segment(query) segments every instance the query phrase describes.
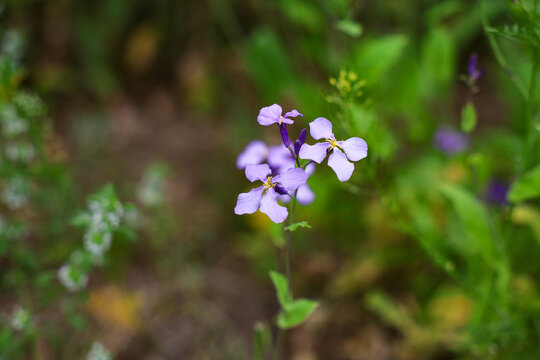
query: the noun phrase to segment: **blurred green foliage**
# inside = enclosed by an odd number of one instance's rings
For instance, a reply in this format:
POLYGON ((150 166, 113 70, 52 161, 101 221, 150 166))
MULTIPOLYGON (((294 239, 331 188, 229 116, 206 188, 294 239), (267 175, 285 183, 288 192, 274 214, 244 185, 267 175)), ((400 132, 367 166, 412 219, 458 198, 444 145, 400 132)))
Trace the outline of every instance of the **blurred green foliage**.
MULTIPOLYGON (((70 173, 79 165, 87 179, 97 176, 84 167, 101 169, 108 159, 95 149, 114 140, 105 135, 110 108, 122 97, 134 102, 167 92, 194 119, 181 115, 177 122, 198 130, 206 122, 216 135, 209 140, 179 134, 179 140, 163 140, 147 135, 151 143, 186 142, 185 152, 200 152, 197 163, 173 164, 188 174, 203 166, 205 177, 197 185, 179 184, 187 192, 201 191, 199 201, 186 200, 181 206, 190 213, 200 205, 209 207, 198 224, 182 223, 167 200, 172 190, 166 186, 169 166, 161 163, 148 169, 134 194, 142 206, 134 223, 149 240, 141 252, 158 263, 157 271, 175 275, 193 298, 193 310, 203 321, 211 306, 200 300, 208 256, 214 250, 221 259, 225 249, 261 283, 268 283, 268 270, 276 268, 273 246, 283 247, 282 231, 256 215, 240 219, 232 215, 232 203, 241 186, 232 168, 234 155, 262 130, 255 123, 257 109, 275 102, 294 106, 305 115, 292 131, 299 130, 320 115, 333 121, 338 139, 358 135, 369 143, 369 157, 358 164, 350 183, 338 184, 328 170, 321 166, 309 182, 316 194, 315 203, 298 211, 312 228, 295 231, 293 277, 301 295, 320 300, 312 321, 294 331, 311 333, 317 358, 354 358, 363 352, 350 345, 355 339, 350 327, 366 330, 360 317, 340 318, 336 308, 342 305, 363 313, 391 339, 393 359, 535 359, 539 357, 540 193, 540 100, 539 81, 540 5, 534 0, 388 0, 376 2, 344 0, 247 1, 199 2, 101 0, 83 4, 60 1, 11 0, 2 7, 0 74, 1 153, 0 292, 2 303, 23 307, 1 313, 0 354, 9 359, 27 356, 42 333, 59 358, 81 358, 89 349, 64 339, 63 333, 74 330, 90 338, 93 330, 81 308, 88 295, 65 296, 56 278, 56 270, 81 245, 79 232, 67 226, 74 211, 84 206, 70 173), (68 138, 89 154, 80 165, 64 161, 77 151, 61 147, 46 114, 60 115, 72 111, 83 120, 68 138), (434 135, 443 126, 464 131, 469 147, 453 155, 440 150, 434 135), (475 51, 487 72, 476 84, 466 83, 468 56, 475 51), (69 320, 59 325, 31 321, 41 312, 59 307, 69 320), (316 322, 344 337, 326 339, 316 322), (504 183, 509 195, 493 187, 495 181, 504 183), (43 97, 23 89, 37 89, 43 97), (195 229, 179 231, 180 224, 195 229)), ((218 353, 223 359, 238 356, 237 343, 217 340, 210 339, 192 352, 201 358, 218 353)), ((125 246, 110 249, 114 264, 102 270, 113 273, 132 265, 125 246)), ((254 350, 255 359, 269 353, 270 328, 257 326, 254 350)), ((287 354, 295 354, 296 342, 289 342, 287 354)), ((163 102, 154 102, 156 113, 166 108, 163 102)), ((314 304, 301 304, 303 316, 314 304)), ((293 324, 282 316, 282 328, 293 324)), ((293 301, 281 298, 281 308, 293 301)))

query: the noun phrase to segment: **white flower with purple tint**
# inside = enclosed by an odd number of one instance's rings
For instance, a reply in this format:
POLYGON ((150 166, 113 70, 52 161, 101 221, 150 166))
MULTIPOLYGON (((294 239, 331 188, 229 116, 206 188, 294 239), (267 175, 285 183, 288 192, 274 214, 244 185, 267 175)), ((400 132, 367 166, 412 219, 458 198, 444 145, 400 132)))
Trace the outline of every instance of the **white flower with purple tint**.
POLYGON ((354 137, 344 141, 337 141, 332 131, 332 123, 325 118, 320 117, 310 123, 310 134, 315 140, 324 139, 324 141, 313 145, 304 144, 300 149, 299 154, 299 158, 311 160, 317 163, 321 163, 329 153, 328 164, 334 171, 341 182, 346 181, 350 179, 354 170, 354 165, 351 161, 359 161, 367 156, 368 147, 366 142, 362 138, 354 137))
POLYGON ((276 223, 281 223, 287 218, 288 214, 287 208, 278 204, 277 200, 279 195, 286 195, 292 193, 300 186, 306 183, 308 176, 302 168, 292 168, 283 173, 276 176, 271 176, 272 172, 268 164, 262 164, 260 165, 247 165, 245 170, 246 176, 251 182, 257 181, 261 181, 263 184, 247 193, 243 193, 239 195, 234 212, 239 215, 246 214, 251 214, 259 210, 269 216, 272 221, 276 223))
POLYGON ((296 110, 289 111, 282 116, 282 110, 281 106, 277 104, 272 105, 267 107, 263 107, 260 111, 257 120, 260 125, 267 126, 277 123, 278 125, 285 124, 292 124, 295 122, 290 117, 304 116, 296 110))

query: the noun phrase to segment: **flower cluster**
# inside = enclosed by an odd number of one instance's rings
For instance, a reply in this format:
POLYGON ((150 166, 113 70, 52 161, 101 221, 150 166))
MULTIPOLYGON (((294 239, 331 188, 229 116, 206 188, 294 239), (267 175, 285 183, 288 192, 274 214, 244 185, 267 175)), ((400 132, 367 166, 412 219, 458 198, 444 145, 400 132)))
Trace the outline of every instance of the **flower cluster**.
POLYGON ((58 277, 61 283, 70 291, 78 291, 86 286, 88 279, 88 274, 93 265, 100 265, 103 261, 103 256, 110 248, 114 231, 119 229, 121 221, 124 215, 124 207, 117 198, 111 186, 107 186, 89 198, 88 210, 75 218, 74 223, 87 228, 83 237, 84 248, 74 251, 71 255, 69 261, 60 268, 58 272, 58 277))
POLYGON ((328 156, 328 164, 334 171, 340 181, 348 181, 352 175, 354 168, 353 161, 361 160, 367 156, 367 144, 363 139, 356 137, 343 141, 336 140, 332 130, 332 122, 322 117, 316 119, 309 124, 311 137, 316 140, 323 140, 313 145, 306 144, 307 129, 302 129, 297 140, 291 141, 288 134, 287 125, 292 125, 295 117, 304 116, 295 109, 284 114, 280 105, 274 104, 260 110, 257 120, 260 125, 267 126, 277 124, 283 143, 276 146, 267 146, 263 141, 257 140, 251 142, 237 158, 236 165, 238 169, 244 169, 247 178, 252 182, 261 182, 259 186, 246 193, 239 194, 234 212, 239 215, 253 213, 259 210, 267 215, 274 223, 281 223, 287 218, 288 212, 287 208, 279 204, 278 200, 286 202, 293 198, 303 205, 308 205, 314 200, 315 195, 306 182, 315 170, 315 164, 319 164, 328 156))

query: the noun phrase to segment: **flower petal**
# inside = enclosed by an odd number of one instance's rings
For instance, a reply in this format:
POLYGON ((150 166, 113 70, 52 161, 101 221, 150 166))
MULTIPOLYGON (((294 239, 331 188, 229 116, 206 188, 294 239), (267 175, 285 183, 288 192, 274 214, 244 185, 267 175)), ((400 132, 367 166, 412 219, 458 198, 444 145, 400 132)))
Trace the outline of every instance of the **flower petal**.
POLYGON ((279 195, 278 198, 279 201, 283 203, 288 204, 290 202, 291 198, 289 195, 279 195))
POLYGON ((282 113, 282 109, 280 105, 276 104, 267 107, 263 107, 260 111, 257 120, 260 125, 267 126, 279 122, 279 119, 282 113))
POLYGON ((289 169, 294 167, 294 163, 295 161, 290 151, 282 144, 282 145, 270 147, 268 153, 268 163, 273 169, 277 169, 278 173, 281 173, 289 169))
POLYGON ((299 168, 291 168, 284 173, 274 177, 272 181, 280 184, 284 187, 289 191, 293 191, 297 189, 301 185, 306 183, 308 176, 303 169, 299 168))
POLYGON ((326 156, 327 150, 329 147, 329 143, 325 142, 320 142, 322 143, 317 143, 313 145, 305 144, 300 148, 299 155, 300 159, 307 159, 312 160, 318 163, 322 162, 326 156))
POLYGON ((278 195, 274 190, 270 188, 262 197, 260 204, 260 211, 268 215, 271 220, 275 223, 281 223, 287 218, 288 214, 287 208, 279 205, 277 201, 278 195))
POLYGON ((340 142, 339 146, 340 145, 343 149, 347 157, 351 161, 357 161, 362 159, 367 156, 368 146, 366 142, 362 139, 357 137, 353 137, 345 141, 340 142))
POLYGON ((301 116, 303 116, 304 115, 300 113, 295 109, 293 109, 293 110, 286 113, 283 117, 286 118, 301 116))
POLYGON ((257 180, 263 181, 264 182, 271 173, 271 170, 268 164, 262 164, 258 165, 247 165, 245 170, 246 176, 251 182, 253 182, 257 180))
POLYGON ((348 161, 345 154, 339 150, 335 148, 333 152, 329 157, 328 161, 328 165, 334 170, 339 180, 343 182, 349 180, 353 172, 354 168, 354 164, 348 161))
POLYGON ((238 157, 236 163, 237 169, 244 169, 248 165, 254 165, 262 163, 266 157, 268 152, 268 148, 264 141, 256 140, 249 143, 238 157))
MULTIPOLYGON (((282 119, 281 117, 281 123, 288 124, 294 124, 294 120, 287 118, 283 117, 282 119)), ((279 122, 279 119, 278 120, 279 122)))
POLYGON ((319 117, 313 121, 309 124, 310 128, 310 133, 313 138, 317 140, 322 138, 327 139, 333 137, 332 128, 332 124, 329 120, 325 118, 319 117))
POLYGON ((244 214, 252 214, 258 210, 261 202, 261 198, 264 190, 263 186, 256 188, 247 193, 241 193, 238 197, 236 206, 234 210, 235 214, 241 215, 244 214))
POLYGON ((298 202, 302 205, 308 205, 312 203, 315 197, 315 194, 307 184, 302 184, 304 185, 299 186, 296 196, 298 202))
POLYGON ((307 175, 308 173, 308 176, 311 176, 315 171, 315 165, 314 163, 310 163, 310 164, 306 166, 305 171, 307 175))

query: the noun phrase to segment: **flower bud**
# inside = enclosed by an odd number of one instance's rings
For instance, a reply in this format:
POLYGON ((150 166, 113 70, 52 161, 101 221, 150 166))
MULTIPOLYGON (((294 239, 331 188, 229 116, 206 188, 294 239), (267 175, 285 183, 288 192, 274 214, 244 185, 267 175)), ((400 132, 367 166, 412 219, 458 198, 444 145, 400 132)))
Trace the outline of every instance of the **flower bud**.
POLYGON ((286 124, 283 123, 279 125, 281 135, 283 142, 284 145, 288 148, 290 145, 290 139, 289 139, 286 127, 286 124))

